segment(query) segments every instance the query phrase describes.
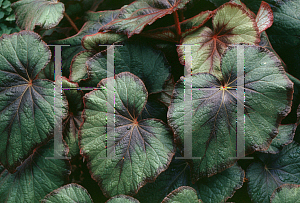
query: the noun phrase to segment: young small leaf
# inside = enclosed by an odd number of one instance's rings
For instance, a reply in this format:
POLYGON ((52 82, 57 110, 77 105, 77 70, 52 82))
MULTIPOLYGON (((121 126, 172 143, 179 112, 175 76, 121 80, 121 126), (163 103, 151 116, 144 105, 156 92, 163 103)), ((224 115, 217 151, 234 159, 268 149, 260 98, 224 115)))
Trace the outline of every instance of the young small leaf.
MULTIPOLYGON (((192 51, 193 65, 192 70, 193 74, 201 72, 208 72, 213 74, 218 77, 221 77, 220 62, 222 54, 229 44, 245 43, 250 44, 258 44, 260 40, 256 23, 254 18, 240 5, 233 3, 226 3, 217 9, 213 17, 212 16, 213 31, 208 27, 202 27, 183 38, 182 44, 188 44, 199 45, 192 47, 192 51)), ((183 65, 185 62, 184 58, 185 56, 183 46, 179 46, 177 49, 180 60, 183 65)))

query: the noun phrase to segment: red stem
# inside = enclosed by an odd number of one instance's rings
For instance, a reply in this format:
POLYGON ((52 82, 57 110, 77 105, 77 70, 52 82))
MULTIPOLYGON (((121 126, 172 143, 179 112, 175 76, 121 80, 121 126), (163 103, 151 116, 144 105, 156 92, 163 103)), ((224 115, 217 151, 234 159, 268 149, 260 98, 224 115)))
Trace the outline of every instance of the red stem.
POLYGON ((181 37, 181 28, 179 22, 179 17, 177 11, 173 12, 173 13, 175 24, 175 26, 178 38, 179 40, 181 37))

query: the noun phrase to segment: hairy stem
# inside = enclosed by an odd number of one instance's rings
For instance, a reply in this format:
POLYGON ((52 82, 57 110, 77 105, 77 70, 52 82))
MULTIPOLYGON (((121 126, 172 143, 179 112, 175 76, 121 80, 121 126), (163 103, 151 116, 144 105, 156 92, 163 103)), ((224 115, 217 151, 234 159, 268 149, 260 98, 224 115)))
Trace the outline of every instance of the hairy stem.
POLYGON ((72 20, 68 15, 66 12, 63 13, 64 15, 67 19, 73 28, 78 34, 79 30, 75 24, 72 20))
POLYGON ((176 31, 178 39, 182 38, 181 37, 181 28, 179 23, 179 19, 177 11, 173 12, 173 13, 175 24, 176 31))

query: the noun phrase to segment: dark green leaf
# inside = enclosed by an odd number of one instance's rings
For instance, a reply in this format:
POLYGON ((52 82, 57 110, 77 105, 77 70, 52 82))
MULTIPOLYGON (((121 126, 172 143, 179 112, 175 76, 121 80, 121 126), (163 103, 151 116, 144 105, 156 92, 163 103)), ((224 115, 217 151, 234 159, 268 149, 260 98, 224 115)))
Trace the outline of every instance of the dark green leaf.
POLYGON ((138 118, 142 111, 147 101, 148 94, 144 84, 138 77, 128 72, 117 74, 114 78, 103 79, 98 85, 101 89, 90 92, 84 98, 85 109, 84 110, 84 124, 82 125, 80 137, 80 147, 83 154, 87 157, 89 169, 92 176, 99 184, 103 192, 107 196, 113 196, 119 194, 134 194, 148 181, 154 180, 158 175, 168 167, 174 154, 174 149, 172 132, 167 125, 157 119, 149 119, 139 120, 138 118), (106 146, 106 135, 111 136, 112 132, 115 138, 115 147, 111 146, 106 146), (107 114, 107 105, 115 106, 115 114, 107 114), (106 116, 115 121, 115 126, 108 126, 106 116), (107 156, 111 156, 113 148, 115 148, 115 158, 102 159, 107 156), (115 95, 115 100, 109 101, 107 91, 111 95, 115 95), (112 89, 108 86, 109 83, 112 87, 112 89))
POLYGON ((295 184, 300 184, 300 171, 299 173, 300 162, 299 158, 300 148, 299 144, 293 142, 285 147, 277 154, 271 154, 259 153, 258 156, 261 161, 252 163, 248 168, 246 172, 246 176, 249 181, 248 186, 248 191, 249 195, 254 203, 269 203, 271 195, 275 189, 283 184, 288 184, 286 183, 295 184))
MULTIPOLYGON (((170 77, 170 67, 162 52, 154 49, 150 46, 139 41, 137 42, 124 42, 123 46, 114 48, 114 64, 115 74, 127 71, 132 73, 138 76, 144 82, 148 92, 150 93, 154 93, 162 91, 166 80, 170 77)), ((83 82, 82 86, 95 87, 99 81, 107 77, 107 56, 105 52, 100 52, 94 56, 88 61, 86 62, 88 70, 89 79, 83 82)))
MULTIPOLYGON (((64 90, 64 92, 67 98, 69 105, 69 109, 67 118, 64 120, 63 133, 63 137, 67 144, 69 148, 69 154, 72 158, 73 157, 79 154, 78 136, 79 128, 79 127, 83 120, 82 120, 81 116, 83 108, 83 103, 82 99, 83 95, 82 91, 74 89, 70 89, 68 90, 64 90)), ((76 83, 69 82, 66 78, 63 78, 62 83, 62 87, 65 88, 78 88, 78 84, 76 83)))
POLYGON ((48 79, 36 79, 39 72, 46 66, 50 59, 51 53, 46 44, 40 39, 39 35, 30 31, 24 31, 8 35, 3 35, 0 39, 0 107, 0 116, 1 120, 0 131, 0 162, 12 173, 18 165, 30 155, 36 146, 40 145, 53 136, 54 125, 57 118, 54 114, 54 108, 61 110, 64 118, 66 116, 67 104, 65 98, 63 97, 61 106, 54 107, 54 83, 48 79))
MULTIPOLYGON (((46 157, 54 157, 54 142, 52 138, 47 144, 43 146, 38 149, 23 162, 22 165, 17 168, 16 172, 12 174, 5 170, 0 174, 0 202, 11 203, 25 203, 23 202, 37 203, 49 193, 61 186, 65 184, 69 175, 70 165, 68 160, 58 159, 46 159, 46 157)), ((60 155, 66 156, 69 149, 65 148, 64 153, 60 155)))
MULTIPOLYGON (((201 157, 201 159, 193 159, 193 180, 194 182, 203 176, 210 176, 222 171, 231 166, 236 160, 229 158, 236 156, 236 119, 237 103, 236 96, 237 74, 237 48, 231 45, 223 55, 221 64, 222 76, 221 80, 208 73, 200 73, 192 75, 193 96, 192 107, 193 152, 193 157, 201 157)), ((271 142, 278 132, 278 126, 282 118, 288 114, 291 108, 291 100, 293 89, 293 84, 287 77, 283 68, 280 64, 279 59, 271 52, 263 48, 254 45, 245 47, 245 104, 245 148, 246 154, 259 150, 267 149, 271 142)), ((175 86, 172 102, 168 112, 168 123, 172 128, 176 136, 176 140, 182 143, 184 142, 184 120, 185 110, 184 93, 185 89, 184 80, 182 76, 175 86)))

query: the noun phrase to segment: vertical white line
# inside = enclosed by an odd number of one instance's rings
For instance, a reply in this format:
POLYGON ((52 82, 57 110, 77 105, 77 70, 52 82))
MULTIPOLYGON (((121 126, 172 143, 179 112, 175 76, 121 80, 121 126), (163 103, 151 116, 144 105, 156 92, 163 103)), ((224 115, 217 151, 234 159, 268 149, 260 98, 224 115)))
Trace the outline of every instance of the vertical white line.
POLYGON ((245 132, 244 103, 245 96, 244 91, 244 46, 242 45, 238 45, 237 48, 237 131, 236 129, 237 135, 237 158, 241 158, 245 157, 245 132))

